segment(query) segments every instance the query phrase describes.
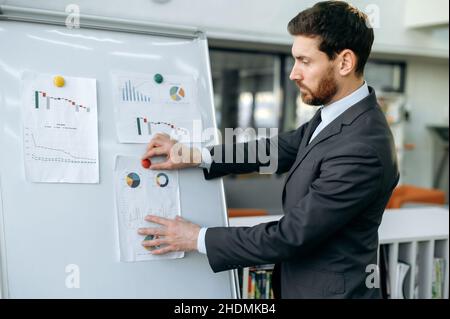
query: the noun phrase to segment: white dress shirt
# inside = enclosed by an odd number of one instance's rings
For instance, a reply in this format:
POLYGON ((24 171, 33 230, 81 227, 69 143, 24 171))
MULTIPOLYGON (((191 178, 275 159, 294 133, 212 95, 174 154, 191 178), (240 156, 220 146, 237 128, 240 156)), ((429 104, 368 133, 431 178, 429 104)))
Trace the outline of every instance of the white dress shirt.
MULTIPOLYGON (((370 94, 366 82, 364 82, 362 86, 353 92, 349 95, 333 103, 326 106, 322 106, 321 117, 321 122, 315 130, 311 137, 309 143, 326 127, 338 117, 352 106, 356 104, 365 98, 370 94)), ((200 229, 197 240, 197 249, 200 253, 207 254, 206 247, 205 238, 207 227, 204 227, 200 229)), ((205 147, 202 151, 202 159, 201 163, 199 167, 209 169, 211 165, 212 161, 210 153, 205 147)))
POLYGON ((326 127, 339 116, 352 106, 359 102, 369 95, 369 90, 365 81, 362 86, 355 91, 349 95, 337 101, 326 106, 322 106, 321 117, 321 122, 315 130, 308 144, 326 127))

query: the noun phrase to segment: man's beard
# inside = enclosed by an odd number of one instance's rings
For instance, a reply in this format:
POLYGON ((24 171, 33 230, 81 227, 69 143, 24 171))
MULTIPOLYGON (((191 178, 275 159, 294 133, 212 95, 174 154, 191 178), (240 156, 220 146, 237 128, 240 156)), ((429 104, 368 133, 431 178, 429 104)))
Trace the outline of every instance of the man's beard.
POLYGON ((303 102, 309 105, 315 106, 319 106, 328 104, 333 98, 336 94, 338 90, 338 86, 336 81, 333 75, 331 69, 321 81, 317 90, 313 92, 308 88, 297 82, 297 86, 307 91, 308 92, 301 92, 301 97, 303 102))

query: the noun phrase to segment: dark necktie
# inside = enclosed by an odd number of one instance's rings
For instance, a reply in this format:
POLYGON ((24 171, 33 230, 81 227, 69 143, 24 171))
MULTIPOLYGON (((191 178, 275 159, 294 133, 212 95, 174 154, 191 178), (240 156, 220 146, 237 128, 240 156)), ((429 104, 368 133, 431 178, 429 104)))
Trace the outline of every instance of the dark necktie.
POLYGON ((306 144, 307 145, 309 144, 312 136, 314 132, 321 122, 321 109, 322 111, 321 107, 316 113, 311 120, 309 124, 310 127, 308 133, 306 144))

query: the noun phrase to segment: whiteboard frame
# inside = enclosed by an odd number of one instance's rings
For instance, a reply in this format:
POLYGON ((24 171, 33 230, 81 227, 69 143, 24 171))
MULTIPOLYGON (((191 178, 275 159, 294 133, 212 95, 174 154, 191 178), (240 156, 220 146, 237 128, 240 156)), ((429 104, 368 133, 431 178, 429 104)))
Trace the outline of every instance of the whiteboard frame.
MULTIPOLYGON (((159 23, 151 23, 143 21, 133 21, 126 19, 80 14, 80 28, 94 29, 101 30, 119 32, 133 33, 156 36, 172 37, 186 39, 203 39, 204 49, 208 53, 208 44, 205 32, 194 27, 178 25, 171 25, 159 23)), ((67 13, 30 8, 25 8, 7 5, 0 5, 0 21, 30 22, 34 23, 56 25, 65 25, 65 21, 67 13)), ((4 219, 2 199, 1 174, 0 176, 0 299, 9 298, 8 279, 6 256, 6 244, 4 226, 4 219)), ((230 272, 230 282, 232 298, 236 299, 240 299, 239 282, 237 268, 230 272)), ((210 58, 207 53, 207 65, 206 67, 209 77, 208 85, 209 93, 212 103, 212 119, 214 127, 217 127, 217 123, 214 109, 213 86, 212 88, 210 58)), ((220 180, 219 189, 223 203, 222 216, 227 228, 229 224, 223 181, 220 180)), ((215 143, 219 143, 217 131, 215 131, 214 136, 215 143)), ((0 94, 0 101, 3 97, 0 94)), ((0 124, 2 124, 1 117, 0 124)))
POLYGON ((7 274, 6 251, 6 244, 4 228, 4 224, 3 217, 4 219, 3 210, 2 194, 1 179, 1 174, 0 176, 0 299, 6 298, 8 295, 8 284, 7 280, 8 278, 7 274))
MULTIPOLYGON (((126 19, 80 14, 80 28, 85 28, 121 32, 135 33, 159 36, 166 36, 189 39, 201 38, 205 33, 194 27, 178 25, 176 26, 158 23, 152 23, 136 20, 134 21, 126 19)), ((25 8, 7 5, 0 5, 0 20, 6 20, 24 22, 29 22, 58 25, 64 25, 68 13, 54 11, 30 8, 25 8)))

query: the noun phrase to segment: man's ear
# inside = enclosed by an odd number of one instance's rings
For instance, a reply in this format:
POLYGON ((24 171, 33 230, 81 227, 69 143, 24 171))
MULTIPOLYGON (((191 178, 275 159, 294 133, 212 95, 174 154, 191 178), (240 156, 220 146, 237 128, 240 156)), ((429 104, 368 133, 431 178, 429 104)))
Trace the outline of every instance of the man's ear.
POLYGON ((347 76, 353 72, 356 68, 357 64, 357 58, 355 54, 352 50, 348 49, 344 49, 343 51, 339 53, 339 66, 338 71, 341 76, 347 76))

